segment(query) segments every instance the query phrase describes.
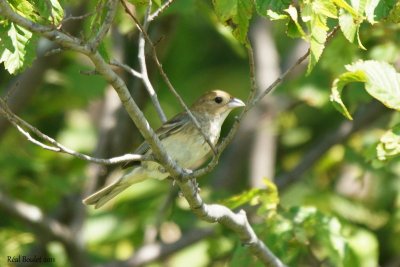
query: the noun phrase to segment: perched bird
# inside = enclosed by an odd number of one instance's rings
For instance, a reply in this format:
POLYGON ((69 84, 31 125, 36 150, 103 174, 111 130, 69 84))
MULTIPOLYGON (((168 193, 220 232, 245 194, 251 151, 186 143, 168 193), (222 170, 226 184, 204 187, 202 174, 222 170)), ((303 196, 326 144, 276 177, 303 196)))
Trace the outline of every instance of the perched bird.
MULTIPOLYGON (((190 169, 197 166, 206 159, 211 149, 209 145, 203 136, 196 127, 190 117, 185 111, 178 114, 159 128, 156 132, 162 144, 172 159, 176 161, 179 166, 186 169, 190 169)), ((235 108, 241 107, 246 105, 242 101, 221 90, 215 90, 206 93, 197 100, 190 108, 191 112, 196 118, 199 123, 204 134, 207 135, 213 145, 217 144, 220 134, 222 124, 230 112, 235 108)), ((164 179, 168 177, 169 173, 165 171, 161 165, 155 162, 149 161, 144 161, 138 166, 111 184, 96 192, 82 201, 87 205, 95 205, 95 208, 99 208, 131 185, 142 181, 149 178, 164 179)), ((144 141, 135 152, 136 154, 151 155, 152 151, 148 143, 144 141)))

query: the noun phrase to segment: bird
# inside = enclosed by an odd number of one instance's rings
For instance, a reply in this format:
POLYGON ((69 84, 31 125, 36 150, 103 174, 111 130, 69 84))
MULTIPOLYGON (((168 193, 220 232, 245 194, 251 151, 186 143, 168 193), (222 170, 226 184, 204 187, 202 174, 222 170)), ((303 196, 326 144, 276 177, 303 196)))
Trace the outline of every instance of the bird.
MULTIPOLYGON (((178 114, 163 124, 160 128, 155 131, 168 155, 183 169, 190 170, 204 162, 210 154, 211 150, 209 143, 204 139, 205 134, 214 147, 219 140, 222 125, 228 115, 233 109, 245 106, 243 101, 222 90, 213 90, 205 93, 196 101, 189 108, 192 114, 197 120, 204 135, 200 132, 187 112, 185 111, 178 114)), ((82 201, 86 205, 94 205, 95 209, 99 208, 126 189, 132 185, 143 181, 150 178, 162 180, 169 177, 169 173, 158 163, 154 161, 142 161, 140 164, 112 183, 89 196, 82 201)), ((138 147, 134 153, 152 157, 152 151, 148 143, 145 141, 138 147)))

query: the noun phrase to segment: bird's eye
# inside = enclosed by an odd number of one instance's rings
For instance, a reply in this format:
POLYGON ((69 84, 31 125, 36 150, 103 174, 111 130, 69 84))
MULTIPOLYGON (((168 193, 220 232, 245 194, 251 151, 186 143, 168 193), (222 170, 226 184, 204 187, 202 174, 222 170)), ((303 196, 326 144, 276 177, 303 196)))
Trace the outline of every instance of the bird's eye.
POLYGON ((223 101, 222 97, 216 96, 218 97, 215 97, 214 101, 218 104, 219 104, 223 101))

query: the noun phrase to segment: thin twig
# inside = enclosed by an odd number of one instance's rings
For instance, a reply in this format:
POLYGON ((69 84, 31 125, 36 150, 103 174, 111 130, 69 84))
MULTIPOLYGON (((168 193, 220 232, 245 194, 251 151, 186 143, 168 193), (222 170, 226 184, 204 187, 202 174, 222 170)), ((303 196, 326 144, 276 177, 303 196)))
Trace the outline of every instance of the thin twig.
POLYGON ((113 59, 110 61, 110 65, 118 66, 119 67, 123 69, 127 72, 131 74, 133 76, 137 78, 142 79, 142 74, 132 68, 127 65, 117 61, 118 60, 113 59))
POLYGON ((150 96, 152 102, 155 108, 158 115, 163 123, 167 122, 167 118, 159 102, 158 97, 152 85, 148 76, 145 53, 145 41, 143 33, 147 30, 149 24, 148 17, 150 13, 152 5, 152 0, 148 0, 148 5, 144 19, 143 29, 144 31, 139 33, 138 50, 138 57, 142 76, 142 80, 150 96))
POLYGON ((70 21, 77 20, 82 20, 95 14, 99 11, 99 9, 97 6, 96 10, 93 11, 83 15, 77 16, 73 16, 71 15, 65 18, 61 21, 61 24, 63 24, 70 21))
POLYGON ((44 56, 46 56, 46 57, 54 55, 62 52, 64 50, 60 48, 55 48, 53 49, 52 49, 46 52, 44 56))
POLYGON ((22 133, 29 141, 42 148, 48 150, 68 154, 80 159, 81 159, 95 163, 109 165, 123 163, 133 161, 141 161, 152 160, 151 158, 146 156, 135 154, 127 154, 120 156, 107 159, 95 158, 75 151, 59 143, 54 139, 43 133, 39 130, 25 121, 20 118, 10 110, 4 100, 0 98, 0 111, 11 124, 16 127, 18 131, 22 133), (43 140, 51 144, 51 146, 47 145, 40 141, 32 137, 28 130, 43 140))
MULTIPOLYGON (((253 102, 250 103, 251 107, 255 105, 264 97, 280 84, 286 77, 289 74, 299 65, 310 55, 310 49, 308 49, 300 58, 282 74, 269 86, 255 98, 253 102)), ((338 26, 335 26, 332 31, 328 34, 325 45, 326 45, 330 42, 337 32, 339 28, 338 26)))
MULTIPOLYGON (((207 174, 213 170, 218 163, 218 161, 222 153, 231 142, 236 134, 242 120, 247 112, 251 109, 264 97, 280 84, 287 76, 309 56, 311 50, 309 50, 303 55, 294 63, 282 74, 270 85, 261 93, 256 97, 257 89, 255 75, 255 69, 254 56, 253 51, 250 45, 247 45, 250 72, 251 86, 250 94, 247 101, 246 105, 240 115, 236 119, 228 134, 219 144, 217 148, 218 154, 210 161, 208 165, 189 174, 183 177, 185 179, 190 179, 194 177, 199 177, 207 174)), ((329 43, 338 31, 339 27, 337 25, 328 35, 326 42, 329 43)))
POLYGON ((148 17, 148 21, 150 22, 152 21, 157 17, 165 10, 175 1, 173 0, 167 0, 163 5, 154 12, 148 17))
POLYGON ((163 68, 158 58, 155 46, 148 35, 146 31, 137 19, 128 8, 124 0, 120 0, 125 9, 126 13, 134 20, 139 30, 143 35, 147 43, 151 46, 152 52, 152 56, 162 77, 167 85, 169 89, 178 100, 181 105, 187 113, 193 122, 197 129, 203 136, 206 141, 212 150, 215 156, 218 154, 217 151, 207 135, 205 134, 196 118, 192 113, 184 101, 181 97, 177 92, 170 81, 163 68))

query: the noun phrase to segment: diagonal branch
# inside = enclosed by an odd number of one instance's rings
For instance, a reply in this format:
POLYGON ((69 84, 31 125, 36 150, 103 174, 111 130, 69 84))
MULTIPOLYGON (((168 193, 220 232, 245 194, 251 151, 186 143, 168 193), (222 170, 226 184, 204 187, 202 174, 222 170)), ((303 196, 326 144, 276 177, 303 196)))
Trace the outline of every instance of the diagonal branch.
POLYGON ((187 201, 192 211, 202 220, 212 223, 217 222, 232 230, 238 234, 240 239, 244 245, 246 245, 257 258, 266 266, 280 267, 285 266, 266 246, 258 237, 249 223, 246 214, 244 210, 241 210, 237 213, 235 213, 225 206, 217 204, 205 204, 198 193, 198 190, 189 183, 177 180, 176 181, 187 201))
MULTIPOLYGON (((228 134, 219 144, 217 148, 218 152, 208 165, 202 168, 195 171, 190 174, 183 176, 183 178, 188 178, 199 177, 207 174, 213 170, 218 163, 218 161, 222 153, 226 148, 232 141, 236 134, 238 130, 242 120, 245 116, 249 110, 250 110, 264 97, 274 89, 297 67, 309 56, 310 52, 309 50, 303 55, 294 63, 258 96, 256 96, 257 90, 256 86, 254 54, 250 44, 246 46, 248 54, 250 71, 251 87, 251 91, 245 106, 242 112, 236 119, 228 134)), ((335 36, 339 28, 340 27, 336 26, 327 37, 327 43, 335 36)))
POLYGON ((133 76, 137 78, 142 79, 142 74, 139 72, 135 70, 127 65, 117 61, 117 60, 114 59, 110 61, 110 65, 113 65, 121 68, 132 75, 133 76))
MULTIPOLYGON (((149 79, 148 74, 146 62, 145 51, 145 41, 144 36, 142 31, 139 35, 138 48, 138 57, 140 65, 142 80, 150 96, 152 102, 163 124, 167 121, 166 116, 163 111, 161 107, 159 102, 158 97, 149 79)), ((148 0, 148 5, 144 19, 143 29, 146 31, 148 27, 149 23, 148 18, 149 17, 152 5, 152 0, 148 0)))
POLYGON ((82 40, 68 35, 58 30, 48 26, 38 24, 20 15, 12 10, 6 0, 0 0, 0 14, 11 21, 33 32, 43 36, 55 42, 64 48, 69 49, 84 54, 92 61, 96 68, 96 71, 104 77, 106 81, 110 83, 117 93, 127 112, 137 127, 144 138, 149 144, 156 158, 166 169, 173 177, 178 177, 186 174, 186 172, 171 159, 163 147, 158 137, 150 126, 139 107, 132 98, 128 89, 124 82, 110 67, 105 61, 98 51, 94 51, 86 44, 82 43, 82 40))
POLYGON ((132 161, 140 161, 151 160, 151 158, 142 155, 134 154, 127 154, 117 157, 106 159, 102 159, 89 156, 75 151, 59 143, 51 137, 43 133, 38 129, 28 123, 19 117, 11 111, 4 100, 0 98, 0 114, 3 114, 6 119, 22 134, 31 142, 47 150, 68 154, 80 159, 100 164, 110 165, 115 164, 132 161), (34 134, 44 141, 52 145, 47 145, 31 136, 30 132, 34 134))
POLYGON ((120 0, 127 14, 133 19, 137 26, 139 30, 145 39, 145 40, 151 47, 153 60, 154 60, 164 81, 167 85, 169 89, 178 100, 181 105, 187 113, 195 125, 197 129, 203 136, 215 155, 217 155, 217 151, 207 135, 205 134, 196 118, 192 113, 184 101, 177 92, 170 81, 163 68, 158 58, 156 49, 152 41, 148 35, 145 27, 141 25, 137 18, 134 16, 127 6, 125 0, 120 0))
POLYGON ((175 1, 173 0, 167 0, 161 7, 154 12, 148 17, 148 21, 150 22, 152 21, 157 17, 165 10, 175 1))

